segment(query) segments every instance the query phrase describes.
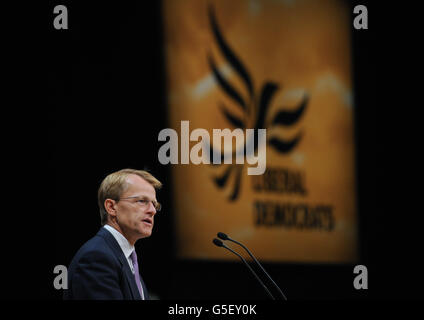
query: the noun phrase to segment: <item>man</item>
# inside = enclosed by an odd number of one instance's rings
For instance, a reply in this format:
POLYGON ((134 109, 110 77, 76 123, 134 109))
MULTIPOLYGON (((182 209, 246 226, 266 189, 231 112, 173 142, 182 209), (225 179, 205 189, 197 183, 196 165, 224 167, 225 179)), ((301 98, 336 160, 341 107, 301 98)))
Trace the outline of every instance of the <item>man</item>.
POLYGON ((149 299, 146 287, 139 273, 138 262, 134 245, 137 240, 151 235, 154 223, 154 216, 162 208, 156 198, 156 190, 162 187, 162 183, 145 170, 123 169, 107 176, 102 182, 98 191, 98 204, 100 209, 101 223, 102 227, 98 233, 81 247, 73 259, 68 269, 68 290, 65 290, 64 299, 110 299, 143 300, 149 299))

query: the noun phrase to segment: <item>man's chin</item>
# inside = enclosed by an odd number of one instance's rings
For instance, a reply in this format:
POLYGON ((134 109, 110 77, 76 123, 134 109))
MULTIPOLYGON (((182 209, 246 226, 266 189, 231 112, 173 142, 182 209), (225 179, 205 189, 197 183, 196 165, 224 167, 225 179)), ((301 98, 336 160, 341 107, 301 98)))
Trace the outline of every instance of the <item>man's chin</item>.
POLYGON ((144 230, 139 234, 141 234, 141 238, 146 238, 151 236, 152 232, 152 230, 144 230))

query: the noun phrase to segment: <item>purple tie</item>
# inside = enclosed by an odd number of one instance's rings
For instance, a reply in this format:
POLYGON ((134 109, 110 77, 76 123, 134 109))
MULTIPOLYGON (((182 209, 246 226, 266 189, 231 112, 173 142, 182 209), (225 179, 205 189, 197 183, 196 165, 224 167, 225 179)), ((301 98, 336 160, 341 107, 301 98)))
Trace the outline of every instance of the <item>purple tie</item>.
POLYGON ((135 278, 138 289, 142 298, 143 301, 144 299, 144 295, 143 290, 141 284, 139 270, 138 264, 136 251, 134 250, 130 256, 134 267, 135 274, 135 278))

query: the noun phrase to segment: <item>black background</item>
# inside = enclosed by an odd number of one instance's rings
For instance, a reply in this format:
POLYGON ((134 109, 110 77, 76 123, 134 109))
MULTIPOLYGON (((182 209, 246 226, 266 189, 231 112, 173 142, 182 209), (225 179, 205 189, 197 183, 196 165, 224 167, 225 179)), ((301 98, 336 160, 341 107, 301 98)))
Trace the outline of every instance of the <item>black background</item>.
MULTIPOLYGON (((150 170, 165 185, 157 196, 165 206, 164 213, 156 216, 154 235, 137 243, 142 261, 142 275, 150 292, 162 299, 267 299, 266 294, 242 264, 216 261, 178 260, 175 256, 170 166, 158 165, 157 152, 160 146, 157 137, 160 130, 167 127, 163 27, 161 1, 127 2, 63 2, 46 5, 45 26, 48 37, 41 41, 32 41, 30 49, 37 50, 37 44, 42 47, 42 57, 33 63, 42 67, 31 82, 33 89, 47 94, 47 100, 39 105, 29 104, 22 112, 26 119, 20 123, 25 136, 13 150, 20 150, 17 161, 24 180, 12 189, 16 191, 23 189, 37 196, 26 199, 17 196, 14 210, 25 213, 13 219, 18 230, 26 234, 11 250, 19 262, 21 249, 31 269, 3 265, 4 270, 19 270, 19 281, 12 279, 9 271, 2 271, 4 282, 10 283, 10 290, 4 294, 6 298, 27 299, 61 299, 62 293, 53 288, 54 265, 68 265, 79 247, 97 232, 100 224, 96 198, 98 185, 108 173, 126 167, 150 170), (54 30, 53 25, 53 7, 58 4, 66 4, 69 15, 69 30, 54 30), (22 287, 31 287, 31 294, 23 293, 22 287), (25 220, 25 227, 20 227, 19 219, 25 220), (40 79, 47 74, 47 83, 40 79)), ((401 143, 387 134, 388 111, 394 102, 388 96, 391 88, 382 84, 389 68, 395 71, 384 59, 387 46, 385 22, 376 5, 360 2, 367 5, 369 14, 369 30, 352 30, 355 107, 356 168, 360 229, 360 263, 368 266, 369 290, 353 289, 353 265, 297 264, 263 264, 266 269, 280 286, 290 300, 319 299, 422 298, 418 236, 414 232, 414 219, 406 205, 400 208, 395 205, 401 196, 392 185, 400 185, 390 163, 392 149, 401 143)), ((15 110, 19 118, 21 110, 15 110)), ((352 7, 358 3, 351 0, 352 7)))

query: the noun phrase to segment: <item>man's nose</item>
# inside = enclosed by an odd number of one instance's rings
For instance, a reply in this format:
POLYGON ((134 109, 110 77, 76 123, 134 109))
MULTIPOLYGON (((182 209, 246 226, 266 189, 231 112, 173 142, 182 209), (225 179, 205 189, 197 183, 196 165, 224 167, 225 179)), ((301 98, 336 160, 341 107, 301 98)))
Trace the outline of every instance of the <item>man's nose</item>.
POLYGON ((153 205, 153 201, 149 201, 148 212, 152 212, 153 214, 153 215, 157 213, 155 206, 153 205))

